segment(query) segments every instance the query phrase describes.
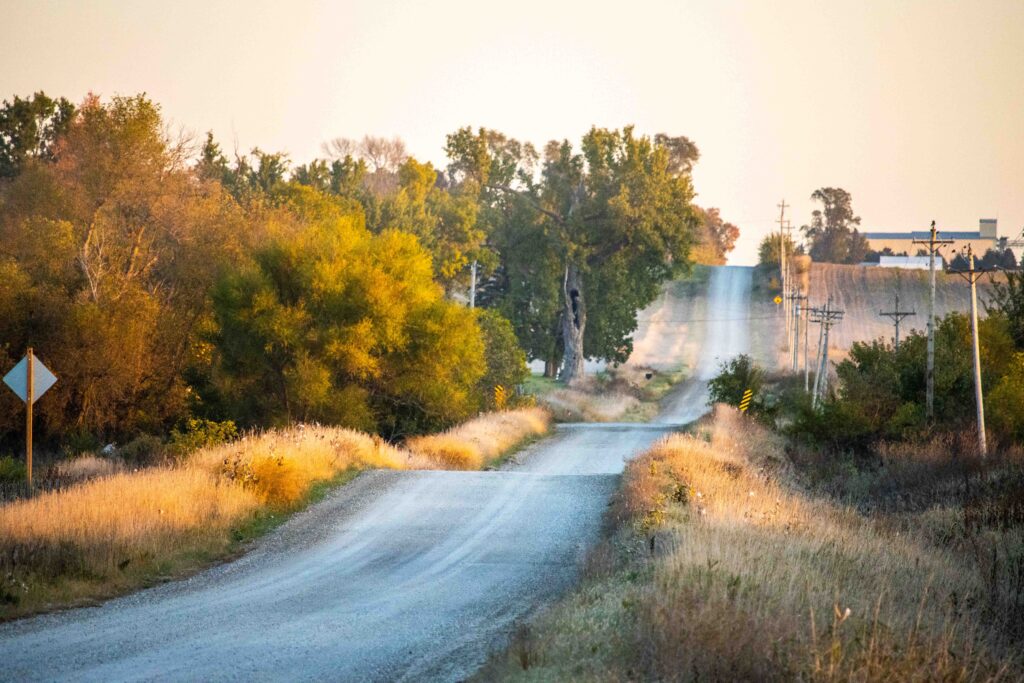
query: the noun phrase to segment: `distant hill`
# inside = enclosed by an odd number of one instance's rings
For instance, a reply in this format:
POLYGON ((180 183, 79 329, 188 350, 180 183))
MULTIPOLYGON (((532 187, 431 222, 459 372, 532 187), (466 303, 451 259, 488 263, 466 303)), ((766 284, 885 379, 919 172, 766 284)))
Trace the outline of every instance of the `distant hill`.
MULTIPOLYGON (((928 306, 929 272, 838 264, 814 263, 811 267, 809 285, 812 305, 821 305, 828 296, 832 295, 836 307, 846 311, 843 321, 832 329, 830 348, 838 350, 848 350, 853 342, 874 339, 880 337, 891 340, 893 333, 892 320, 878 315, 879 310, 892 310, 894 293, 899 292, 901 310, 915 310, 917 315, 905 319, 901 326, 901 336, 912 329, 925 330, 928 306)), ((969 285, 960 275, 938 272, 936 279, 936 314, 939 318, 953 311, 970 312, 969 285)), ((1002 278, 1002 274, 992 274, 983 278, 979 285, 979 298, 980 314, 984 315, 983 302, 990 298, 992 278, 1002 278)), ((817 326, 812 326, 812 348, 816 341, 817 326)))
MULTIPOLYGON (((864 266, 823 263, 813 263, 802 285, 809 292, 812 306, 822 306, 829 295, 833 297, 833 307, 845 310, 844 320, 832 329, 830 339, 830 360, 842 360, 853 342, 883 338, 891 342, 893 335, 892 320, 878 315, 879 310, 892 310, 894 292, 900 292, 900 310, 914 310, 916 315, 904 319, 901 325, 901 337, 915 329, 924 330, 926 326, 929 280, 929 272, 864 266)), ((752 354, 759 363, 773 369, 789 369, 792 355, 784 350, 786 339, 781 307, 771 302, 778 290, 763 285, 753 292, 751 306, 752 354)), ((936 313, 939 318, 953 311, 970 313, 969 286, 960 275, 938 272, 936 280, 936 313)), ((985 315, 984 303, 991 295, 993 278, 1002 279, 1003 275, 995 273, 983 278, 979 286, 979 315, 985 315)), ((818 326, 812 324, 809 331, 810 352, 812 360, 817 348, 818 326)))

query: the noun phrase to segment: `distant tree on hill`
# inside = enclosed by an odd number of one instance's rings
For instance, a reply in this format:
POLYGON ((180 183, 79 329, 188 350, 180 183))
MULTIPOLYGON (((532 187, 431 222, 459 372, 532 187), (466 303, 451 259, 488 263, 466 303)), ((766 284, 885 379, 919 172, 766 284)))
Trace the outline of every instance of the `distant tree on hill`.
POLYGON ((759 264, 762 266, 773 266, 778 267, 780 264, 780 245, 784 243, 787 259, 794 254, 803 253, 803 248, 795 245, 791 237, 787 235, 780 243, 780 238, 778 234, 773 232, 763 238, 759 246, 759 264))
POLYGON ((34 158, 46 161, 53 161, 56 140, 69 129, 75 110, 74 105, 64 98, 51 99, 41 91, 28 98, 14 97, 13 102, 5 101, 0 109, 0 178, 12 178, 18 174, 27 159, 34 158))
POLYGON ((740 233, 739 227, 724 220, 721 216, 718 208, 711 208, 705 209, 694 206, 699 222, 697 231, 698 241, 693 250, 693 258, 695 262, 711 265, 720 265, 726 263, 726 256, 734 247, 740 233))
POLYGON ((855 264, 863 261, 869 252, 869 245, 866 239, 857 228, 861 220, 859 216, 854 215, 850 193, 840 188, 825 187, 817 190, 811 195, 812 199, 822 203, 824 209, 815 209, 812 213, 811 223, 801 227, 810 244, 809 252, 813 260, 823 262, 855 264))
MULTIPOLYGON (((968 270, 968 263, 964 253, 957 252, 955 256, 949 261, 947 268, 952 271, 964 271, 968 270)), ((980 265, 978 262, 976 266, 980 265)))
POLYGON ((990 269, 1015 270, 1017 267, 1017 260, 1012 250, 1006 247, 1004 240, 1002 245, 995 249, 988 249, 979 262, 980 267, 990 269))

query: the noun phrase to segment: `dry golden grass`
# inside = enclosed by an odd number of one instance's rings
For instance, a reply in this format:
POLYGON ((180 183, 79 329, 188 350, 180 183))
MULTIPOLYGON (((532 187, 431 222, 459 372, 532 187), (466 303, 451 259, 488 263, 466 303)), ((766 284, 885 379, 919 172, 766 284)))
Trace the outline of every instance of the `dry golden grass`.
POLYGON ((532 635, 518 638, 507 657, 492 664, 486 678, 633 680, 718 680, 953 681, 1019 679, 1024 673, 1007 634, 991 623, 982 578, 970 559, 922 541, 917 535, 885 533, 868 518, 823 498, 812 498, 789 485, 792 475, 776 437, 730 409, 721 409, 699 435, 671 435, 629 465, 611 513, 620 532, 591 556, 585 586, 539 620, 532 635))
POLYGON ((125 469, 121 462, 113 459, 100 457, 93 455, 86 455, 58 463, 52 467, 52 477, 63 482, 77 482, 112 475, 125 469))
POLYGON ((533 407, 486 414, 438 434, 416 437, 408 440, 405 445, 411 451, 445 468, 466 470, 479 469, 514 449, 529 439, 546 434, 550 428, 550 415, 545 409, 533 407))
POLYGON ((286 429, 266 432, 213 448, 204 449, 192 455, 184 466, 201 470, 220 479, 232 480, 254 493, 264 502, 277 507, 287 507, 302 499, 313 483, 330 479, 347 470, 379 468, 394 469, 416 469, 437 467, 421 456, 388 444, 379 438, 349 429, 311 425, 300 425, 286 429))
POLYGON ((609 422, 621 420, 628 414, 637 411, 641 405, 641 401, 635 397, 621 392, 596 393, 576 388, 564 388, 550 392, 541 398, 542 402, 564 419, 576 421, 599 422, 609 422))
POLYGON ((498 456, 528 437, 546 432, 549 420, 543 410, 533 409, 484 415, 437 437, 421 440, 429 446, 415 452, 389 445, 380 438, 346 429, 305 425, 248 436, 232 443, 197 451, 177 466, 126 472, 100 458, 81 458, 62 466, 64 476, 88 479, 81 484, 0 506, 0 618, 8 618, 44 609, 117 594, 162 576, 190 571, 230 552, 237 542, 236 531, 270 516, 291 510, 306 500, 313 485, 355 471, 372 468, 429 469, 448 466, 467 467, 471 462, 453 460, 449 454, 463 447, 476 464, 498 456))

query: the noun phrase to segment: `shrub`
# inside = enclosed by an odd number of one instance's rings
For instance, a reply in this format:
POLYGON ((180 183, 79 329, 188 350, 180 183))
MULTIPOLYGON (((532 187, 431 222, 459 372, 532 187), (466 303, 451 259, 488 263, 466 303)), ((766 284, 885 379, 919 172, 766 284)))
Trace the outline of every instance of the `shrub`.
POLYGON ((478 385, 484 407, 499 410, 506 409, 508 400, 513 397, 510 389, 522 383, 529 373, 524 352, 520 347, 511 323, 494 310, 480 310, 478 321, 484 343, 486 370, 478 385), (507 400, 505 404, 499 403, 499 387, 502 391, 501 395, 507 400))
POLYGON ((164 460, 168 454, 168 448, 160 438, 149 434, 142 434, 127 443, 118 450, 118 454, 129 466, 148 466, 156 464, 164 460))
POLYGON ((1016 442, 1024 443, 1024 396, 1024 352, 1019 352, 1014 355, 1006 374, 986 395, 986 409, 990 417, 989 426, 997 432, 1016 442))
POLYGON ((739 406, 747 389, 752 390, 752 399, 748 409, 749 414, 766 418, 771 416, 774 399, 767 396, 764 390, 765 384, 765 371, 754 362, 750 356, 743 354, 721 364, 719 374, 709 382, 709 405, 722 403, 735 407, 739 406))
POLYGON ((174 429, 171 434, 170 445, 171 449, 178 457, 182 457, 199 449, 221 445, 235 439, 238 435, 238 431, 234 422, 230 420, 219 422, 204 419, 190 418, 186 423, 184 431, 174 429))
POLYGON ((19 461, 10 456, 0 457, 0 484, 12 484, 24 481, 26 477, 26 470, 24 465, 19 461))

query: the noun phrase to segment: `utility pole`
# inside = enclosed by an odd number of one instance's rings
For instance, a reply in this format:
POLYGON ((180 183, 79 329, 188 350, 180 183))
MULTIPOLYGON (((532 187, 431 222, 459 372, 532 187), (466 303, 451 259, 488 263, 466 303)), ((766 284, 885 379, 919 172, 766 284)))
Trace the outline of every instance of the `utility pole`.
POLYGON ((778 220, 779 227, 780 271, 781 293, 783 301, 783 308, 784 318, 787 322, 786 327, 788 340, 789 331, 787 313, 788 315, 788 303, 786 299, 788 293, 787 288, 787 270, 786 247, 785 239, 787 223, 785 219, 785 209, 788 207, 784 199, 777 205, 780 209, 780 217, 778 220))
POLYGON ((830 332, 830 328, 842 320, 845 311, 832 308, 832 300, 830 296, 824 309, 813 309, 812 313, 817 315, 812 321, 821 324, 820 361, 820 365, 816 376, 814 393, 811 405, 816 408, 820 401, 826 394, 828 382, 828 351, 830 332))
POLYGON ((808 307, 804 307, 803 313, 804 349, 804 378, 805 392, 809 392, 809 334, 810 316, 809 299, 808 302, 808 307))
POLYGON ((935 258, 940 248, 948 244, 952 244, 953 240, 939 240, 934 219, 931 223, 930 238, 927 240, 912 240, 913 244, 927 245, 929 254, 930 288, 927 328, 927 357, 926 380, 926 415, 929 420, 934 420, 934 368, 935 346, 935 291, 936 287, 935 258))
POLYGON ((474 260, 471 266, 471 281, 469 301, 469 308, 475 308, 475 300, 477 284, 477 276, 478 262, 474 260))
POLYGON ((895 294, 895 303, 893 311, 879 311, 879 315, 888 317, 894 321, 895 330, 894 341, 894 348, 898 353, 900 342, 900 324, 903 319, 910 316, 916 315, 916 311, 901 311, 899 303, 899 295, 897 291, 895 294))
POLYGON ((803 308, 801 303, 809 298, 805 295, 800 295, 798 290, 790 294, 789 300, 793 302, 791 335, 792 339, 792 369, 794 373, 799 371, 799 341, 801 312, 803 308))
POLYGON ((817 396, 820 377, 822 346, 824 339, 824 316, 828 307, 827 303, 825 308, 812 308, 810 312, 811 316, 809 321, 819 325, 819 337, 815 360, 815 378, 814 387, 812 395, 812 407, 816 407, 817 403, 817 396))
POLYGON ((971 314, 974 380, 975 390, 979 452, 982 457, 987 457, 987 445, 985 429, 983 395, 980 360, 980 348, 978 327, 976 282, 988 271, 983 269, 976 269, 972 247, 968 242, 966 253, 968 267, 967 271, 955 271, 969 282, 971 298, 971 314))

